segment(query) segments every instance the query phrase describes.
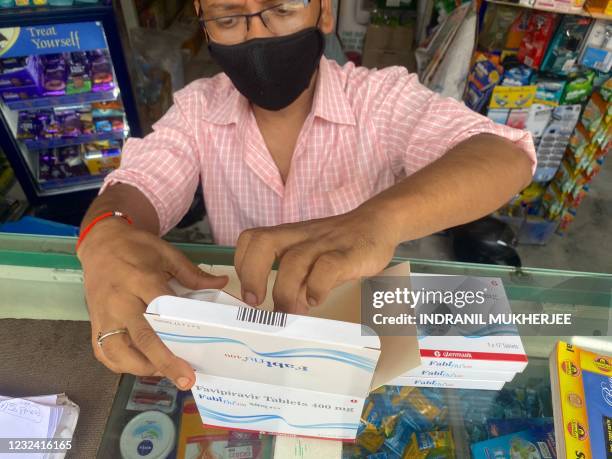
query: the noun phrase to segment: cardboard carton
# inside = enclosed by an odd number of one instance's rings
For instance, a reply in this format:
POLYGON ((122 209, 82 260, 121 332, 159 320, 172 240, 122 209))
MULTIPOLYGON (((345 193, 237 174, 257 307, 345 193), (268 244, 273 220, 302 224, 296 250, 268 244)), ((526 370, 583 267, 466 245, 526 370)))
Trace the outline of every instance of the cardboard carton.
POLYGON ((365 67, 372 68, 382 68, 396 65, 405 66, 412 72, 416 71, 416 62, 413 49, 414 33, 414 28, 411 26, 397 26, 369 25, 366 34, 362 63, 365 67))
MULTIPOLYGON (((361 290, 359 281, 347 283, 332 291, 325 303, 306 316, 273 312, 270 294, 260 309, 251 308, 240 301, 240 284, 233 267, 213 266, 205 269, 215 274, 230 276, 230 281, 224 292, 213 290, 192 292, 174 283, 176 293, 185 297, 166 296, 155 299, 146 310, 145 317, 170 350, 190 363, 196 371, 196 382, 193 392, 204 423, 211 426, 352 441, 356 436, 364 401, 370 391, 394 379, 420 364, 416 330, 408 336, 381 336, 363 334, 360 315, 361 290)), ((383 272, 389 275, 409 275, 408 264, 400 264, 383 272)), ((268 292, 271 292, 276 272, 269 277, 268 292)))

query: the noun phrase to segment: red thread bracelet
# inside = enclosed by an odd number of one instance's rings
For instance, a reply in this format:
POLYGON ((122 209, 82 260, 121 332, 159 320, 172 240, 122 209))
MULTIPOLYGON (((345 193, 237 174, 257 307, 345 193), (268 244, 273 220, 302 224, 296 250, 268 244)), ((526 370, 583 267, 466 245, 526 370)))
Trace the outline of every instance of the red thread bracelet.
POLYGON ((105 219, 111 217, 119 217, 125 219, 130 225, 134 224, 130 217, 123 213, 118 211, 113 211, 111 212, 107 212, 100 215, 92 220, 81 233, 76 244, 75 251, 76 252, 87 235, 93 228, 96 224, 105 219))

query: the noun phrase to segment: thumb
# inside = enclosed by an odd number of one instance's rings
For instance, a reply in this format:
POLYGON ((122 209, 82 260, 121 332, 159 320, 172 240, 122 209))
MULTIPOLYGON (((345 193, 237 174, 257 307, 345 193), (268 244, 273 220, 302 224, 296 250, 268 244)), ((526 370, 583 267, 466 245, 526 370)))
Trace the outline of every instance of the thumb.
POLYGON ((168 255, 167 259, 168 263, 168 272, 175 277, 180 284, 192 290, 213 289, 221 289, 226 285, 229 280, 227 276, 216 276, 205 272, 195 265, 183 254, 173 249, 172 253, 168 255))

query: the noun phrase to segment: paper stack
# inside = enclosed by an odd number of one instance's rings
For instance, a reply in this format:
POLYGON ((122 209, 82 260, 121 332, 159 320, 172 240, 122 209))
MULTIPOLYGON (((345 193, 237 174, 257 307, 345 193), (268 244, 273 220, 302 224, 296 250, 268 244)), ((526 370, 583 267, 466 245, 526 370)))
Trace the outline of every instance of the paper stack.
MULTIPOLYGON (((501 279, 497 278, 456 276, 427 276, 411 274, 411 288, 416 291, 472 292, 481 294, 484 301, 480 304, 461 301, 453 304, 419 302, 416 306, 417 323, 425 322, 424 316, 440 319, 438 324, 418 324, 421 365, 393 380, 390 385, 469 389, 499 390, 519 372, 525 368, 528 361, 516 325, 506 325, 502 323, 492 323, 492 317, 507 317, 512 313, 501 279)), ((466 295, 455 295, 459 298, 466 295)))
MULTIPOLYGON (((29 439, 41 441, 46 439, 55 441, 50 442, 56 450, 64 440, 65 451, 33 453, 31 449, 27 453, 28 459, 60 459, 64 458, 66 451, 70 449, 70 445, 79 415, 79 407, 67 398, 65 394, 55 394, 42 396, 15 398, 0 396, 0 438, 16 440, 24 440, 29 439)), ((0 454, 0 458, 9 458, 16 457, 14 453, 0 454)))

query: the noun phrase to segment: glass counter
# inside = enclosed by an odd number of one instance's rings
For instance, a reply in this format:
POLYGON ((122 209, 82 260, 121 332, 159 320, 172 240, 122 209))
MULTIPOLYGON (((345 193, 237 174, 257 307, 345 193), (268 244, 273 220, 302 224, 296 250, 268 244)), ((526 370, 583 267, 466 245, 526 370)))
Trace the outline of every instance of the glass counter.
MULTIPOLYGON (((393 262, 410 261, 412 272, 416 273, 497 277, 502 279, 513 312, 573 313, 574 322, 570 337, 560 332, 559 336, 533 336, 533 331, 519 328, 529 361, 527 368, 499 391, 417 388, 437 413, 418 428, 424 430, 450 431, 454 445, 454 454, 447 457, 471 458, 470 445, 495 434, 494 429, 503 430, 552 417, 548 359, 556 341, 562 340, 607 353, 612 353, 611 323, 612 313, 612 274, 480 265, 442 261, 394 258, 393 262)), ((83 292, 80 265, 74 254, 74 238, 0 235, 0 318, 24 318, 64 320, 88 320, 83 292)), ((102 458, 119 457, 118 438, 127 421, 139 413, 124 409, 135 378, 125 375, 121 381, 98 456, 102 458)), ((233 264, 233 248, 186 244, 176 244, 194 263, 233 264)), ((397 420, 405 415, 410 398, 404 395, 415 389, 386 387, 382 392, 371 396, 384 401, 397 400, 392 411, 386 413, 388 436, 392 437, 397 420)), ((366 457, 375 450, 345 444, 344 457, 366 457)), ((401 457, 387 452, 387 458, 401 457)), ((411 442, 410 435, 406 433, 405 442, 411 442)), ((180 408, 173 415, 178 420, 180 408)), ((372 456, 382 459, 386 456, 372 456)))

